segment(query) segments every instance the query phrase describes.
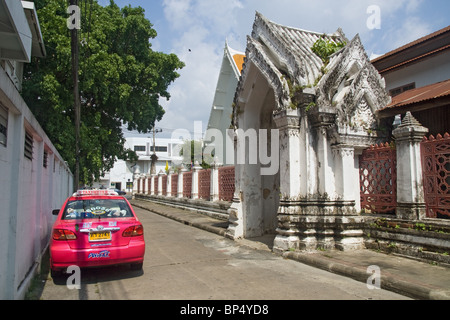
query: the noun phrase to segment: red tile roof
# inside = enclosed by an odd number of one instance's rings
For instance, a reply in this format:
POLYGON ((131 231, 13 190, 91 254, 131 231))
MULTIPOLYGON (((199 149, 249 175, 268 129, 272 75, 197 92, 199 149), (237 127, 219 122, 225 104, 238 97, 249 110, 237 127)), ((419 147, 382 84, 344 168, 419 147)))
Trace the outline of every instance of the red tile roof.
POLYGON ((446 27, 435 32, 418 39, 398 48, 395 49, 383 55, 372 60, 372 63, 375 63, 388 57, 401 52, 402 51, 414 46, 443 34, 450 31, 450 25, 446 27))
POLYGON ((371 62, 380 73, 382 75, 406 66, 410 65, 439 54, 450 51, 450 26, 449 26, 400 47, 372 60, 371 62))
POLYGON ((422 87, 406 91, 392 98, 392 102, 382 109, 378 111, 382 112, 385 110, 415 105, 432 101, 437 99, 446 97, 450 99, 450 79, 444 81, 422 87))

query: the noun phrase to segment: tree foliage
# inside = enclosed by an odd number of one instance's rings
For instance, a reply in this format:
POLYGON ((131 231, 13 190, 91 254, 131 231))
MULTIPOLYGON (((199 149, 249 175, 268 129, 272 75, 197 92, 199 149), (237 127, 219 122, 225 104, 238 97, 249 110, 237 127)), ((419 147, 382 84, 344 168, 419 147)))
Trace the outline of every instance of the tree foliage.
POLYGON ((329 59, 331 55, 338 51, 345 46, 345 42, 335 42, 327 39, 326 40, 324 36, 321 36, 314 44, 311 48, 311 49, 316 55, 320 57, 325 65, 329 64, 329 59))
MULTIPOLYGON (((78 32, 80 41, 79 60, 79 81, 81 104, 80 182, 90 183, 112 168, 116 159, 135 160, 137 155, 132 151, 124 148, 125 141, 121 128, 125 124, 128 130, 137 130, 143 133, 149 132, 157 121, 163 117, 164 111, 159 102, 160 97, 170 99, 168 87, 180 75, 176 72, 184 66, 175 54, 167 54, 152 50, 150 40, 158 36, 150 21, 146 19, 142 8, 127 6, 120 9, 112 0, 107 7, 100 6, 96 0, 80 1, 81 15, 81 28, 78 32)), ((75 166, 75 139, 70 34, 66 21, 69 15, 66 11, 68 6, 67 0, 36 0, 35 3, 47 53, 46 58, 34 59, 25 68, 22 96, 58 150, 73 170, 75 166)))
POLYGON ((214 155, 209 154, 205 154, 204 151, 203 142, 200 140, 184 140, 182 145, 180 147, 179 155, 183 157, 182 162, 187 167, 191 167, 198 161, 199 165, 204 169, 208 169, 213 160, 214 155))

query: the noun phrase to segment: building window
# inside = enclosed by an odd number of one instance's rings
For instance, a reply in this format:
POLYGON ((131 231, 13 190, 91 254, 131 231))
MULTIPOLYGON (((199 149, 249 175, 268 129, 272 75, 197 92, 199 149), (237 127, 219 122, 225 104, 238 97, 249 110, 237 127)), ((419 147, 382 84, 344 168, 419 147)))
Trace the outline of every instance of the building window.
POLYGON ((24 156, 29 159, 32 160, 33 158, 33 139, 32 135, 27 132, 25 132, 25 139, 24 152, 24 156))
MULTIPOLYGON (((155 146, 156 152, 167 152, 167 147, 165 146, 155 146)), ((153 148, 153 146, 150 147, 150 148, 152 152, 154 151, 153 148)))
POLYGON ((396 96, 406 91, 410 90, 415 89, 415 83, 411 83, 409 84, 392 89, 389 92, 391 96, 392 97, 396 96))
POLYGON ((145 152, 146 148, 145 146, 141 146, 138 145, 134 146, 134 151, 137 152, 145 152))
POLYGON ((7 142, 7 136, 8 118, 8 110, 4 107, 1 104, 0 106, 0 145, 2 145, 6 146, 7 142))

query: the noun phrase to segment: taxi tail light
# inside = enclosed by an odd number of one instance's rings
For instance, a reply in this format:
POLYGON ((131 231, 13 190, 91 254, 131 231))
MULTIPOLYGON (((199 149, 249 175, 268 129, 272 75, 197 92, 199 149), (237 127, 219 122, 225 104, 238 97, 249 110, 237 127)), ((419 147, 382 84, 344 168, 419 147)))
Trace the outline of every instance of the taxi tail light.
POLYGON ((131 226, 124 230, 122 236, 125 237, 129 237, 142 236, 143 234, 143 226, 141 225, 134 225, 136 226, 131 226))
POLYGON ((53 230, 53 234, 52 236, 54 240, 74 240, 77 238, 74 232, 66 229, 55 229, 53 230))

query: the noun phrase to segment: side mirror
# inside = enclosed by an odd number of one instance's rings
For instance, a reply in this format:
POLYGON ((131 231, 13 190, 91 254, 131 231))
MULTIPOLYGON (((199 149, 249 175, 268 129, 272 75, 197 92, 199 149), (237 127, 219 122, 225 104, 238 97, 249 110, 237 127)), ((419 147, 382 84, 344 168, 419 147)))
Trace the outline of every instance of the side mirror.
POLYGON ((52 215, 58 215, 60 210, 61 209, 56 209, 52 210, 52 215))

